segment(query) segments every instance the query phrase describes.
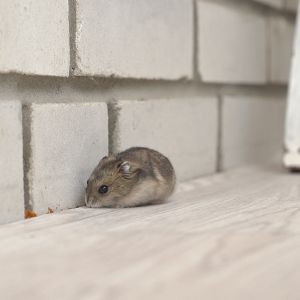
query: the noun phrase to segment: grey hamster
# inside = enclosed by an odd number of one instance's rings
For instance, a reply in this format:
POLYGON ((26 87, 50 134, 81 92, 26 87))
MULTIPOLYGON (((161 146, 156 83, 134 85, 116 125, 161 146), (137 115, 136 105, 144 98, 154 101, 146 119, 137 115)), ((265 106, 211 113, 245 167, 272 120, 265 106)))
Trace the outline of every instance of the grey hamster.
POLYGON ((86 194, 86 206, 94 208, 107 207, 130 207, 151 204, 162 203, 171 195, 174 190, 176 182, 176 178, 174 169, 168 158, 156 151, 148 148, 140 147, 133 147, 122 152, 104 157, 99 163, 92 173, 87 183, 86 194))

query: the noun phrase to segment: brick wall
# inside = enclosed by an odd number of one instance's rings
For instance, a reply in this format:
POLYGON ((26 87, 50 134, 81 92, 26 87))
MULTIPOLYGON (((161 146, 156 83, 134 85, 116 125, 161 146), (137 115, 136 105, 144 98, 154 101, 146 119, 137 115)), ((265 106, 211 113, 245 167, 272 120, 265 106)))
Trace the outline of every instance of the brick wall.
POLYGON ((46 0, 40 1, 0 0, 0 170, 0 223, 22 219, 24 206, 42 214, 49 209, 60 210, 82 205, 86 180, 94 165, 109 151, 118 151, 134 145, 143 145, 157 149, 169 156, 175 165, 179 180, 185 180, 245 164, 262 163, 281 159, 286 88, 289 72, 297 1, 285 0, 235 0, 152 0, 86 0, 46 0))

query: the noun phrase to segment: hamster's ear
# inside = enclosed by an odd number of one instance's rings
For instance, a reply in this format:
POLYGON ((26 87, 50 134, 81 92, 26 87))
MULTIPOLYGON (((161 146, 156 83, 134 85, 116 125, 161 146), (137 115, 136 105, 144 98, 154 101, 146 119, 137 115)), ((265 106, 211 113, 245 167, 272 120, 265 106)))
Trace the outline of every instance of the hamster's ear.
POLYGON ((132 168, 129 162, 128 161, 124 161, 120 163, 119 166, 119 171, 124 174, 130 174, 132 172, 132 168))
POLYGON ((101 168, 103 164, 108 158, 109 157, 105 156, 101 158, 96 168, 96 169, 100 169, 101 168))
POLYGON ((127 161, 123 161, 118 164, 119 171, 123 176, 128 177, 134 176, 139 170, 139 168, 132 163, 131 163, 127 161))

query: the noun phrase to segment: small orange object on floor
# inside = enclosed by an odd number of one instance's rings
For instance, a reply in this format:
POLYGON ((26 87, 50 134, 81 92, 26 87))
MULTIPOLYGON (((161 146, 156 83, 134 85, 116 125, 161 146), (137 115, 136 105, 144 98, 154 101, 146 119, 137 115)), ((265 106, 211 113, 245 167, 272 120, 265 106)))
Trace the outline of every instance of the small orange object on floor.
POLYGON ((37 215, 34 211, 30 210, 25 210, 24 213, 24 218, 26 219, 36 217, 37 215))

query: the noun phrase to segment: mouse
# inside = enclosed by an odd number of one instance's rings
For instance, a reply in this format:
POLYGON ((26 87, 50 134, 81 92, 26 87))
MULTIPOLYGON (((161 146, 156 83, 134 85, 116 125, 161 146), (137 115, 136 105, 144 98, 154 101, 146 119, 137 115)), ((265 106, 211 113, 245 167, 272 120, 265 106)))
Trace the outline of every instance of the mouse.
POLYGON ((116 154, 111 154, 102 158, 91 174, 87 182, 85 201, 87 207, 92 208, 120 208, 140 206, 163 203, 171 196, 175 188, 176 182, 176 178, 175 171, 169 159, 158 151, 144 147, 133 147, 116 154))

